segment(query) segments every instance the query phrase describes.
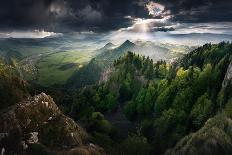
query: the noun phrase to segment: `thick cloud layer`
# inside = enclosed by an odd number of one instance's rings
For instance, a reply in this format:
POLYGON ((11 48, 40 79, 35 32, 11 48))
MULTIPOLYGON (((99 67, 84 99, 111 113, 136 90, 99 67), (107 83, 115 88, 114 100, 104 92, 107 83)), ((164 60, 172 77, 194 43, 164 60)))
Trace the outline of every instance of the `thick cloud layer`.
POLYGON ((3 31, 15 30, 42 29, 49 31, 61 32, 68 31, 107 31, 130 27, 136 19, 151 19, 156 20, 168 18, 169 22, 188 22, 195 23, 202 22, 200 23, 209 22, 227 22, 232 21, 232 0, 174 0, 159 0, 155 1, 149 0, 8 0, 0 2, 0 29, 3 31))

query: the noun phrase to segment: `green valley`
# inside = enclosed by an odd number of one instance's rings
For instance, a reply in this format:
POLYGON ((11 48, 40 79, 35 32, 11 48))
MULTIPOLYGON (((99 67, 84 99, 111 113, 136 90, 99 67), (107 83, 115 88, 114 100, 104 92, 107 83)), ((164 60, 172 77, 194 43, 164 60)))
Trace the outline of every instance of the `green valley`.
POLYGON ((45 87, 24 79, 25 75, 17 60, 12 59, 7 62, 2 61, 0 70, 1 94, 2 102, 1 106, 2 112, 0 122, 7 122, 0 131, 10 133, 10 136, 6 136, 1 142, 8 151, 33 154, 41 150, 43 154, 63 153, 82 152, 117 155, 122 154, 130 155, 171 154, 211 154, 213 150, 226 155, 231 151, 231 101, 232 97, 231 90, 231 72, 232 44, 228 42, 222 42, 218 44, 207 44, 177 58, 155 61, 148 56, 129 51, 139 47, 135 44, 127 40, 119 47, 109 44, 105 47, 96 51, 96 56, 92 58, 91 54, 72 51, 52 52, 37 59, 38 78, 40 84, 47 85, 45 87), (16 145, 12 149, 8 143, 17 132, 21 132, 16 145), (19 121, 20 130, 15 124, 8 123, 19 121), (45 92, 53 97, 44 94, 34 95, 39 92, 45 92), (24 144, 28 147, 23 150, 18 149, 24 144), (63 84, 58 87, 54 87, 56 83, 63 84), (198 143, 202 144, 198 151, 198 143), (63 82, 68 79, 68 83, 63 82), (30 136, 35 138, 30 140, 30 136))
MULTIPOLYGON (((93 59, 98 63, 95 65, 101 64, 101 70, 110 65, 113 61, 115 59, 125 54, 125 51, 129 50, 137 53, 144 54, 151 57, 154 60, 165 59, 169 60, 189 51, 195 47, 178 46, 170 44, 169 45, 138 41, 134 43, 127 41, 121 45, 117 46, 111 43, 106 44, 104 47, 97 49, 92 49, 92 50, 75 47, 76 45, 70 44, 68 40, 64 36, 64 39, 54 38, 48 38, 44 40, 38 39, 23 39, 19 40, 15 39, 0 40, 0 55, 8 61, 12 58, 16 58, 21 67, 26 79, 32 82, 42 86, 63 85, 65 84, 70 85, 73 78, 80 75, 79 73, 87 68, 91 70, 91 61, 89 61, 93 59), (177 50, 178 52, 174 51, 177 50)), ((90 80, 88 84, 92 84, 99 80, 101 74, 98 73, 94 80, 90 80)), ((81 78, 89 77, 86 73, 86 76, 78 78, 81 80, 80 85, 86 85, 81 78)))

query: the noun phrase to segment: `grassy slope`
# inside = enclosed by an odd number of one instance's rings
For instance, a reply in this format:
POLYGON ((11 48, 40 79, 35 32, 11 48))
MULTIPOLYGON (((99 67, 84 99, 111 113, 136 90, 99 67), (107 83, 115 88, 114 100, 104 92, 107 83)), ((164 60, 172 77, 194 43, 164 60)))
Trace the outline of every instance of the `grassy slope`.
POLYGON ((69 49, 62 50, 64 47, 69 46, 65 41, 57 39, 49 39, 45 40, 35 39, 9 39, 7 40, 0 40, 0 56, 6 58, 4 59, 9 60, 13 57, 17 58, 20 63, 19 63, 24 70, 25 76, 28 80, 33 81, 38 84, 44 86, 50 86, 56 84, 64 84, 67 80, 79 66, 83 65, 89 61, 93 55, 97 54, 89 51, 76 51, 69 49))
POLYGON ((89 52, 71 51, 65 51, 63 52, 53 53, 40 59, 41 60, 37 63, 38 73, 38 84, 42 85, 47 86, 55 84, 64 84, 69 77, 75 72, 75 70, 79 68, 84 64, 90 60, 93 54, 89 52), (68 67, 63 67, 66 65, 68 67))

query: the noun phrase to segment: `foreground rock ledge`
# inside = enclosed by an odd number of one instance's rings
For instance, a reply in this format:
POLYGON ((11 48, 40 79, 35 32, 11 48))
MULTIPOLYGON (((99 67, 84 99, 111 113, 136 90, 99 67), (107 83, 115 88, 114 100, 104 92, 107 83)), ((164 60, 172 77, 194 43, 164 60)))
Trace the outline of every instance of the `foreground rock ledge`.
POLYGON ((58 107, 50 96, 43 93, 41 94, 31 97, 15 106, 11 107, 0 112, 0 151, 4 154, 13 154, 15 153, 20 154, 24 153, 25 154, 38 153, 37 150, 44 154, 70 154, 77 155, 81 154, 85 155, 98 154, 104 154, 104 150, 95 145, 88 142, 88 135, 85 130, 70 118, 66 116, 60 111, 58 107))

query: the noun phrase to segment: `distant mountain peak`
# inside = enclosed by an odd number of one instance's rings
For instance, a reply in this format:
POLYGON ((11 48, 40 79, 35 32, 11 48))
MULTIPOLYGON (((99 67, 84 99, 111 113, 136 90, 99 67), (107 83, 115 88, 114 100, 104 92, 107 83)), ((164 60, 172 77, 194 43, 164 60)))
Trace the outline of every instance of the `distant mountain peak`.
POLYGON ((110 48, 116 46, 112 43, 110 42, 106 44, 103 48, 110 48))
POLYGON ((126 40, 123 44, 135 44, 130 41, 131 40, 126 40))
POLYGON ((115 46, 113 43, 109 42, 104 46, 115 46))
POLYGON ((101 48, 97 50, 101 51, 106 51, 114 48, 116 46, 112 43, 110 42, 108 43, 104 46, 101 48))
POLYGON ((128 40, 127 40, 119 47, 124 47, 122 48, 129 47, 134 47, 136 45, 134 43, 128 40))

